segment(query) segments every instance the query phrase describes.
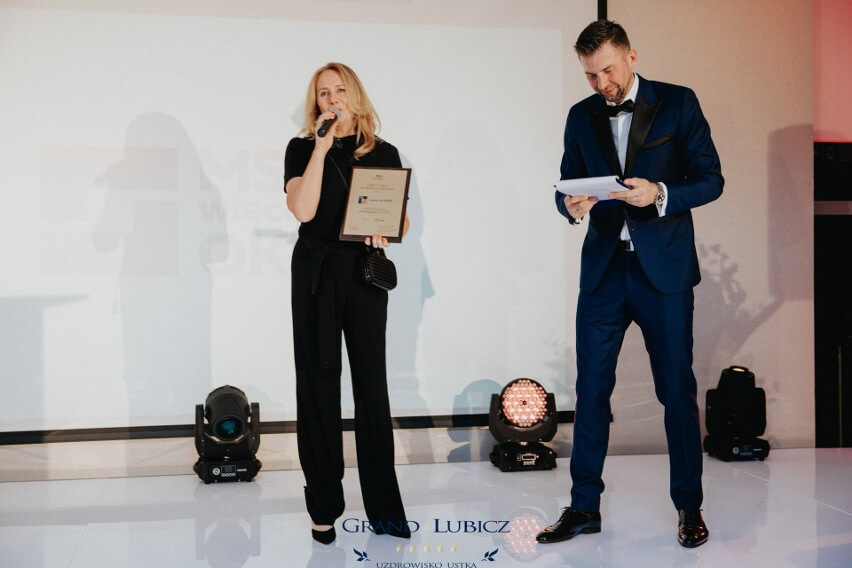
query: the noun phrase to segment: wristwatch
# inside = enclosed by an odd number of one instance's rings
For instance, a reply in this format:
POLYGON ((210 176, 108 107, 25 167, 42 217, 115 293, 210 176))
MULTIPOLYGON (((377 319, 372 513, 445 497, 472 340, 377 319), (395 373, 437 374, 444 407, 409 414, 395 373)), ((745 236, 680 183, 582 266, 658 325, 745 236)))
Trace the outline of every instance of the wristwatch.
POLYGON ((661 206, 665 203, 666 193, 663 184, 657 182, 656 185, 658 190, 654 200, 654 203, 659 206, 661 206))

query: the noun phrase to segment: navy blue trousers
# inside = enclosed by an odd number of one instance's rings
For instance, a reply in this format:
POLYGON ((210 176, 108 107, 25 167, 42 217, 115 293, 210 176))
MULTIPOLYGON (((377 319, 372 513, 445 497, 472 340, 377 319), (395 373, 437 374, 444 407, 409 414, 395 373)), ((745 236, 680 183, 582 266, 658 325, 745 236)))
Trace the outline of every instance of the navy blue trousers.
POLYGON ((676 509, 699 509, 702 502, 702 452, 696 380, 692 370, 692 354, 693 292, 691 288, 673 295, 662 294, 653 287, 642 270, 635 253, 618 249, 615 254, 600 285, 591 293, 580 293, 576 318, 577 383, 573 449, 570 465, 573 483, 571 494, 573 507, 588 511, 598 511, 604 486, 602 474, 608 446, 611 410, 610 398, 615 385, 616 363, 627 327, 634 321, 640 327, 650 359, 656 396, 663 405, 670 466, 670 494, 676 509))

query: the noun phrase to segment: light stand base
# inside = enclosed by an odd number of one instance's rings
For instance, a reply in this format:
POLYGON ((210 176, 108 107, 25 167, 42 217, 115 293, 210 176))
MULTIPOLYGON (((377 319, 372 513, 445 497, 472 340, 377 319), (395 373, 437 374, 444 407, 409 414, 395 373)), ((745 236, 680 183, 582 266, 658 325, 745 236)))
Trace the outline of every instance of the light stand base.
POLYGON ((721 438, 708 435, 704 438, 703 445, 704 449, 709 456, 715 457, 723 461, 739 461, 758 460, 762 461, 769 455, 770 447, 768 441, 760 438, 721 438))
POLYGON ((259 471, 262 466, 261 462, 252 456, 252 458, 224 460, 219 459, 211 460, 206 460, 200 457, 194 465, 193 469, 200 478, 206 484, 217 482, 242 481, 251 481, 259 471))
POLYGON ((531 442, 524 445, 512 442, 496 444, 489 456, 491 463, 504 472, 539 470, 548 470, 556 468, 556 452, 549 447, 539 442, 531 442))

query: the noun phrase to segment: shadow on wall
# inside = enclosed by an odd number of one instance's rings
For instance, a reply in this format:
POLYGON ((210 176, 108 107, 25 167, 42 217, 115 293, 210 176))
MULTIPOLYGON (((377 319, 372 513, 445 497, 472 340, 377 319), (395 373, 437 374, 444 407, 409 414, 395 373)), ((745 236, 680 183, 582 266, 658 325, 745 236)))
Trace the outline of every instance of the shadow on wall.
MULTIPOLYGON (((695 353, 694 370, 699 383, 700 407, 704 409, 703 391, 716 386, 721 371, 731 365, 739 364, 751 367, 754 362, 748 355, 737 355, 744 343, 780 309, 785 302, 813 299, 812 276, 812 243, 810 227, 812 223, 812 125, 794 125, 772 132, 769 138, 767 199, 768 203, 767 268, 770 295, 761 303, 747 302, 749 295, 736 278, 739 267, 719 244, 706 244, 700 241, 697 245, 702 272, 702 281, 696 289, 695 314, 695 353)), ((767 390, 767 408, 782 394, 783 378, 761 375, 760 369, 751 369, 756 373, 758 385, 767 390)), ((736 195, 736 188, 728 192, 728 198, 736 195)), ((767 421, 771 432, 771 415, 767 421)))
MULTIPOLYGON (((464 444, 451 450, 447 457, 447 462, 488 461, 488 455, 492 449, 495 442, 488 429, 468 428, 450 428, 446 431, 453 442, 464 444)), ((455 398, 453 404, 453 415, 467 415, 480 413, 482 408, 489 408, 491 395, 495 393, 500 393, 503 387, 494 380, 486 379, 481 379, 472 382, 460 393, 455 398)))
MULTIPOLYGON (((722 370, 733 364, 751 366, 752 360, 733 360, 743 343, 766 321, 777 311, 783 301, 775 297, 767 304, 749 308, 744 307, 748 296, 736 277, 738 265, 729 260, 729 255, 717 244, 708 246, 699 240, 697 246, 702 272, 702 281, 696 289, 695 302, 695 323, 694 334, 696 347, 693 368, 699 383, 699 393, 715 387, 722 370)), ((703 410, 703 398, 698 404, 703 410)))
MULTIPOLYGON (((387 252, 397 265, 398 285, 389 295, 386 349, 389 394, 392 408, 426 408, 426 403, 420 393, 421 386, 416 366, 420 331, 425 302, 435 294, 422 244, 422 237, 424 229, 424 212, 418 183, 417 170, 408 160, 406 156, 401 155, 403 166, 412 168, 407 209, 410 227, 402 242, 391 246, 387 252)), ((432 456, 431 448, 423 448, 423 436, 417 437, 411 432, 404 430, 399 432, 400 439, 404 447, 398 450, 404 452, 412 461, 419 455, 432 456)))
POLYGON ((812 124, 794 125, 772 132, 769 137, 768 168, 768 228, 769 285, 771 297, 785 301, 796 300, 813 300, 813 244, 811 227, 813 223, 813 130, 812 124))
POLYGON ((123 338, 124 380, 127 389, 129 424, 133 425, 152 417, 159 421, 171 418, 186 422, 194 407, 211 389, 211 314, 212 286, 209 265, 227 259, 229 250, 225 216, 209 215, 209 211, 223 211, 221 194, 203 172, 195 145, 179 121, 165 113, 148 113, 135 118, 127 127, 124 156, 94 182, 108 188, 103 208, 93 230, 92 241, 96 250, 105 254, 119 248, 123 253, 117 285, 117 308, 120 314, 123 338))
MULTIPOLYGON (((0 386, 4 395, 4 402, 14 409, 15 415, 26 419, 30 423, 44 418, 45 376, 44 362, 48 359, 45 353, 45 334, 44 329, 45 313, 51 308, 82 301, 88 298, 84 295, 69 295, 65 296, 21 297, 0 297, 0 344, 4 345, 4 349, 0 350, 0 386), (19 386, 27 385, 26 389, 19 386)), ((34 424, 26 428, 40 428, 34 424)))

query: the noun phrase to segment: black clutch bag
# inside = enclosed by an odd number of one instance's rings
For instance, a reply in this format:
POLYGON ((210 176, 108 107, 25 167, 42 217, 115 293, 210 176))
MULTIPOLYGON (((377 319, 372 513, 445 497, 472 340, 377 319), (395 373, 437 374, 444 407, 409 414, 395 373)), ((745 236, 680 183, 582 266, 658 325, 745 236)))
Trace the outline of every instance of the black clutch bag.
POLYGON ((379 248, 368 247, 364 257, 361 272, 360 270, 362 280, 367 284, 371 284, 383 290, 389 291, 395 288, 397 284, 397 276, 394 263, 386 257, 384 251, 379 248))

